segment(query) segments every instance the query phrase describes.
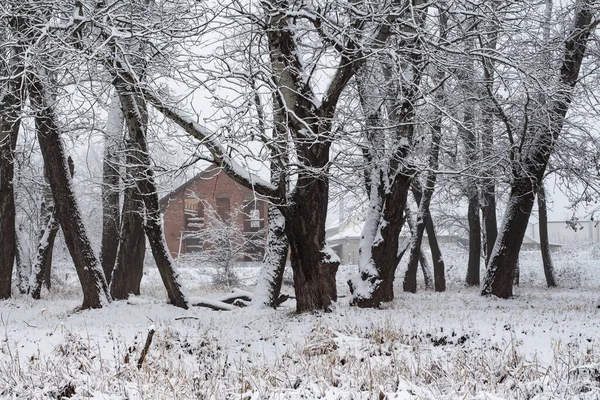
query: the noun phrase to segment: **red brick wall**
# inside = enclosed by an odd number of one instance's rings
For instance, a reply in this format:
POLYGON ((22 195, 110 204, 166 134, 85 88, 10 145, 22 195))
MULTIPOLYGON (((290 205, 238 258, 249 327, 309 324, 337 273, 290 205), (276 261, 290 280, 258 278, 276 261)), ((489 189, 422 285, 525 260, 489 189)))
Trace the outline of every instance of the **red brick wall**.
MULTIPOLYGON (((165 199, 161 200, 161 203, 166 200, 163 210, 164 226, 165 236, 169 250, 175 259, 178 255, 180 244, 181 232, 185 230, 184 199, 189 198, 189 194, 193 192, 216 209, 216 198, 221 195, 228 195, 230 200, 230 210, 243 206, 244 199, 244 195, 248 196, 253 195, 253 191, 240 185, 230 178, 223 172, 215 168, 209 168, 173 192, 165 199)), ((266 202, 262 202, 263 210, 261 214, 264 216, 265 236, 266 236, 268 218, 267 217, 266 202)), ((245 216, 240 212, 238 216, 240 226, 243 226, 245 216)), ((181 251, 182 255, 185 251, 185 244, 181 244, 181 251)))

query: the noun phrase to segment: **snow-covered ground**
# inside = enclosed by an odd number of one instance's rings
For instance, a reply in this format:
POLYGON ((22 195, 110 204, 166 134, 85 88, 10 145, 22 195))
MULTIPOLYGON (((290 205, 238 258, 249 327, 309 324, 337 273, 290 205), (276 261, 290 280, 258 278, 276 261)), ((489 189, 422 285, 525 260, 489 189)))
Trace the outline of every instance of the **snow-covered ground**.
MULTIPOLYGON (((600 252, 595 248, 576 249, 555 254, 555 261, 562 288, 545 289, 539 254, 527 251, 521 259, 522 278, 513 300, 480 297, 478 291, 462 286, 466 262, 464 248, 445 247, 449 286, 446 294, 421 291, 417 294, 404 294, 398 287, 396 300, 381 310, 363 310, 350 307, 343 296, 331 314, 295 314, 293 300, 276 310, 255 311, 248 308, 219 312, 199 307, 184 311, 166 304, 157 272, 148 269, 142 285, 144 295, 125 302, 114 302, 102 310, 72 311, 81 303, 74 273, 67 266, 58 269, 59 287, 39 302, 20 295, 0 303, 0 398, 13 399, 71 398, 86 399, 485 399, 600 399, 600 309, 596 308, 600 292, 600 252), (139 370, 137 365, 149 331, 156 329, 146 359, 139 370)), ((218 297, 227 291, 210 287, 210 270, 187 267, 181 270, 189 296, 218 297)), ((340 294, 348 294, 345 279, 355 271, 355 267, 341 267, 339 275, 340 294)), ((250 289, 258 269, 250 266, 239 271, 250 289)))

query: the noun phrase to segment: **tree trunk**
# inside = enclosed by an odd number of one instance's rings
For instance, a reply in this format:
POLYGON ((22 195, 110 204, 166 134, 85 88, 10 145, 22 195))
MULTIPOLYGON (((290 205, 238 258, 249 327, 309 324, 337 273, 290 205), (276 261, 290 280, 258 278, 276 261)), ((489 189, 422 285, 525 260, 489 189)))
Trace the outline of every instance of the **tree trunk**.
POLYGON ((268 226, 267 245, 260 272, 252 301, 252 305, 257 308, 270 307, 277 308, 281 289, 288 250, 288 244, 285 232, 285 221, 281 213, 275 206, 270 204, 268 207, 268 226))
MULTIPOLYGON (((432 289, 434 286, 434 281, 431 268, 425 255, 421 248, 419 255, 419 263, 420 263, 423 275, 425 286, 428 289, 432 289)), ((408 207, 405 208, 406 220, 412 233, 416 231, 416 224, 414 220, 408 207)))
MULTIPOLYGON (((32 269, 29 292, 34 299, 39 300, 41 295, 41 288, 43 283, 49 291, 51 287, 51 277, 52 257, 55 240, 60 227, 56 217, 55 206, 49 181, 46 173, 44 174, 45 182, 43 193, 43 199, 40 212, 42 222, 40 232, 40 238, 38 242, 36 259, 32 269)), ((71 157, 68 157, 68 161, 71 177, 74 175, 74 165, 71 157)))
MULTIPOLYGON (((144 205, 136 186, 125 188, 122 218, 122 223, 119 236, 120 239, 118 249, 116 265, 112 273, 113 277, 111 282, 110 289, 112 297, 116 300, 127 299, 130 294, 136 295, 140 295, 140 286, 143 275, 143 269, 146 246, 146 241, 144 229, 144 205)), ((131 181, 127 185, 135 185, 135 182, 131 181)), ((128 162, 135 161, 128 156, 128 162)))
POLYGON ((513 278, 513 286, 519 286, 520 284, 520 262, 518 258, 517 259, 514 269, 513 278))
MULTIPOLYGON (((436 292, 442 292, 446 290, 445 265, 435 230, 431 213, 428 213, 425 222, 425 227, 432 257, 434 272, 434 288, 436 292)), ((418 204, 421 202, 422 192, 418 181, 414 181, 411 187, 413 196, 418 204)))
POLYGON ((431 217, 429 209, 430 204, 434 191, 436 176, 435 170, 439 168, 439 154, 441 138, 441 115, 439 115, 436 122, 433 127, 432 132, 431 146, 429 163, 432 171, 427 172, 426 179, 426 184, 420 200, 416 224, 416 231, 411 240, 411 246, 409 252, 409 258, 407 270, 404 278, 403 287, 404 291, 415 293, 417 289, 416 279, 416 275, 423 234, 426 227, 426 220, 431 217))
MULTIPOLYGON (((296 312, 302 312, 318 310, 330 311, 333 302, 337 301, 336 275, 339 264, 339 260, 333 251, 325 245, 325 225, 327 213, 328 197, 328 179, 315 179, 309 171, 301 171, 293 197, 293 205, 281 207, 280 210, 285 217, 285 229, 290 247, 297 307, 296 312)), ((323 149, 320 153, 328 156, 328 145, 327 150, 323 149)))
POLYGON ((72 187, 72 183, 66 154, 55 119, 54 111, 50 105, 46 103, 46 91, 37 73, 28 75, 29 82, 28 89, 32 105, 35 109, 35 124, 40 147, 56 207, 56 215, 64 234, 65 240, 75 266, 83 291, 83 300, 82 309, 91 308, 99 308, 109 301, 106 281, 100 265, 95 255, 85 229, 72 187))
POLYGON ((469 239, 469 254, 466 281, 467 286, 479 286, 480 282, 480 270, 481 248, 481 233, 480 228, 479 205, 477 194, 475 191, 474 195, 469 198, 468 211, 469 239))
POLYGON ((483 288, 482 294, 492 294, 499 297, 506 298, 511 297, 513 293, 513 288, 514 270, 517 264, 522 241, 527 228, 528 221, 535 197, 534 185, 525 179, 520 182, 513 184, 512 192, 505 213, 505 218, 497 241, 493 250, 483 288))
POLYGON ((550 156, 559 137, 571 102, 573 89, 577 82, 588 39, 594 26, 592 22, 595 11, 587 0, 581 0, 576 3, 574 22, 565 42, 565 48, 559 78, 562 89, 549 104, 547 122, 531 123, 529 128, 536 130, 529 135, 534 138, 526 152, 513 162, 513 180, 510 197, 501 230, 492 252, 482 293, 485 296, 490 294, 505 298, 512 296, 512 280, 522 242, 535 198, 535 192, 542 180, 550 156))
POLYGON ((20 230, 16 230, 15 235, 15 255, 17 272, 16 274, 17 286, 21 294, 26 294, 29 289, 29 282, 31 274, 30 267, 31 269, 31 264, 26 260, 27 256, 23 248, 22 243, 20 237, 20 230))
POLYGON ((32 269, 30 288, 30 294, 34 299, 39 300, 41 295, 41 289, 44 282, 48 290, 51 286, 50 279, 52 256, 55 239, 58 232, 59 226, 54 210, 54 205, 47 205, 42 205, 43 212, 42 216, 43 226, 40 233, 40 237, 37 248, 38 249, 35 263, 32 269))
POLYGON ((118 96, 115 92, 111 99, 104 142, 102 197, 103 219, 101 253, 100 258, 103 270, 108 284, 110 285, 117 255, 119 245, 120 233, 120 214, 119 205, 120 199, 119 180, 119 154, 120 144, 122 141, 124 120, 118 96))
MULTIPOLYGON (((10 298, 13 268, 15 257, 15 242, 16 238, 15 225, 15 216, 14 183, 14 153, 21 120, 20 116, 22 107, 22 91, 23 77, 16 77, 4 82, 0 92, 0 299, 10 298)), ((6 71, 2 72, 7 72, 7 76, 12 76, 6 71)))
POLYGON ((163 229, 156 187, 154 180, 154 175, 149 156, 146 135, 148 113, 146 103, 142 95, 136 91, 134 82, 125 82, 122 76, 116 75, 113 83, 118 93, 129 134, 131 143, 129 149, 135 152, 137 167, 132 169, 133 175, 137 189, 143 200, 146 211, 145 232, 151 247, 152 253, 164 284, 171 304, 186 309, 188 308, 187 301, 182 291, 170 252, 167 247, 163 229))
POLYGON ((543 264, 546 281, 548 287, 556 287, 557 283, 552 259, 548 234, 548 229, 547 208, 545 188, 542 182, 539 187, 537 196, 539 213, 539 228, 540 242, 543 264))
MULTIPOLYGON (((483 57, 483 76, 484 80, 483 85, 485 88, 483 95, 486 99, 483 105, 482 116, 481 155, 483 161, 496 165, 496 161, 494 161, 494 116, 497 111, 492 98, 494 91, 495 70, 494 59, 487 57, 483 57)), ((483 244, 483 248, 485 256, 485 263, 487 266, 498 234, 495 185, 494 168, 490 166, 485 168, 483 172, 483 178, 481 182, 481 204, 483 224, 483 232, 485 240, 483 244)), ((497 43, 497 37, 499 29, 496 22, 492 19, 491 25, 487 29, 489 33, 485 36, 487 42, 487 46, 491 52, 496 51, 497 43)), ((497 8, 498 2, 493 4, 493 8, 497 8)))

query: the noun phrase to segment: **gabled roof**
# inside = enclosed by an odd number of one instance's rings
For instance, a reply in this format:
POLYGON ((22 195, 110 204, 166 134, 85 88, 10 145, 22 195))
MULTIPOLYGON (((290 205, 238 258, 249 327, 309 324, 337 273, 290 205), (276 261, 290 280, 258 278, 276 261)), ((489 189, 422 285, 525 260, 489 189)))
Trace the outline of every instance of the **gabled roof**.
MULTIPOLYGON (((207 168, 184 183, 172 191, 167 194, 159 200, 159 206, 162 211, 167 204, 168 204, 169 200, 173 198, 178 195, 184 196, 185 190, 193 186, 197 181, 201 179, 208 180, 212 179, 221 174, 223 174, 228 179, 232 179, 224 172, 222 168, 214 164, 210 164, 207 168)), ((237 185, 244 188, 246 187, 236 182, 236 186, 237 185)), ((257 198, 263 198, 263 197, 256 194, 257 198)))
POLYGON ((184 183, 172 191, 167 194, 159 200, 159 207, 162 209, 168 204, 169 200, 179 194, 184 194, 186 189, 194 185, 196 181, 201 179, 205 179, 209 180, 222 173, 222 169, 214 164, 210 164, 207 168, 184 183))

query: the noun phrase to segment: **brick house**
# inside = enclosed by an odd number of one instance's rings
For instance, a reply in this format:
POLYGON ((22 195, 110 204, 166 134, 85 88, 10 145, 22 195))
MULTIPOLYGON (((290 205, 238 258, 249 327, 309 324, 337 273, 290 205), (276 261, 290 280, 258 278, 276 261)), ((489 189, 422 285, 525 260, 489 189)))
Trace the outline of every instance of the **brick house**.
MULTIPOLYGON (((171 192, 160 200, 160 204, 163 214, 165 237, 171 255, 176 258, 180 255, 201 252, 205 247, 194 233, 202 229, 205 225, 205 206, 211 206, 222 220, 228 219, 235 208, 242 207, 242 212, 237 213, 238 225, 243 228, 244 235, 254 235, 260 231, 264 232, 266 246, 267 208, 266 202, 259 197, 251 190, 242 186, 230 178, 219 168, 215 166, 211 166, 171 192)), ((247 257, 236 261, 247 261, 259 259, 264 253, 264 246, 255 246, 245 253, 251 253, 254 257, 247 257)))

